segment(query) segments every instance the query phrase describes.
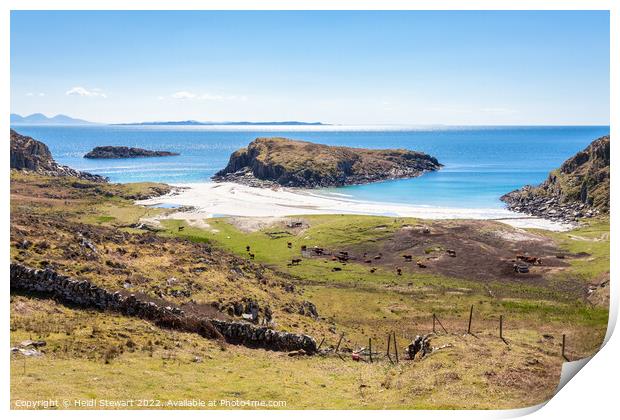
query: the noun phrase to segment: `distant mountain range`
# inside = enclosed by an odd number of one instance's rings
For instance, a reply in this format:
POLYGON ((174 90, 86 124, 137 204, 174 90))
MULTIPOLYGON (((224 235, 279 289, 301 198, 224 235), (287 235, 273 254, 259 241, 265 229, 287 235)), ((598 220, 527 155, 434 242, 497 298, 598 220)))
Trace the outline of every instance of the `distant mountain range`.
POLYGON ((40 113, 36 113, 24 117, 18 114, 10 114, 10 124, 17 125, 86 125, 97 124, 79 119, 72 118, 68 116, 59 114, 53 117, 48 117, 40 113))
POLYGON ((162 126, 171 125, 188 125, 201 126, 224 125, 259 126, 282 125, 298 125, 309 126, 330 125, 319 122, 286 121, 278 121, 256 122, 244 121, 222 122, 204 122, 193 120, 186 120, 184 121, 179 121, 145 122, 131 123, 113 124, 116 125, 142 125, 155 126, 164 125, 162 126))
MULTIPOLYGON (((313 126, 330 125, 319 122, 285 121, 252 122, 248 121, 224 122, 204 122, 193 120, 187 120, 183 121, 162 121, 144 122, 126 123, 110 124, 115 125, 166 126, 179 125, 205 126, 224 125, 258 126, 286 125, 293 126, 313 126)), ((48 117, 41 113, 37 113, 26 116, 22 116, 18 114, 10 114, 10 123, 13 125, 90 125, 99 124, 59 114, 53 117, 48 117)))

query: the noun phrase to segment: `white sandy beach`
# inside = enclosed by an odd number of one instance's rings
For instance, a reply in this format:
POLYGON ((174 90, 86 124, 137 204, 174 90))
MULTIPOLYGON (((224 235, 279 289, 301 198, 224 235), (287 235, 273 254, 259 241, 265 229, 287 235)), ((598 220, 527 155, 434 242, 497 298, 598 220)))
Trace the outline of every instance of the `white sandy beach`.
POLYGON ((320 195, 309 190, 301 190, 282 188, 276 190, 251 187, 233 183, 208 183, 177 184, 178 189, 174 192, 164 196, 138 201, 137 204, 148 206, 167 205, 192 206, 195 210, 184 212, 174 212, 167 217, 171 218, 197 220, 218 216, 277 217, 307 214, 360 214, 431 219, 470 219, 495 220, 518 228, 538 228, 556 231, 569 230, 572 226, 509 211, 505 209, 476 209, 417 206, 402 204, 356 201, 345 197, 320 195))

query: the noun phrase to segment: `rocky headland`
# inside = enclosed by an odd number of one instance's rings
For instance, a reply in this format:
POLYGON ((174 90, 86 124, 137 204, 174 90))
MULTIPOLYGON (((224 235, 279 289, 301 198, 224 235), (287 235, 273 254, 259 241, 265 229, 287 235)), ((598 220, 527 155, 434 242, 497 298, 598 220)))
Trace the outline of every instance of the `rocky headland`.
POLYGON ((17 170, 34 172, 42 175, 53 176, 75 177, 85 180, 96 182, 107 182, 107 178, 101 176, 79 171, 59 164, 54 160, 49 149, 45 144, 30 137, 21 135, 12 129, 10 132, 10 167, 17 170))
POLYGON ((140 148, 121 146, 98 146, 83 156, 84 158, 93 159, 103 159, 126 158, 156 157, 171 156, 176 156, 180 154, 178 153, 166 151, 153 151, 140 148))
POLYGON ((558 221, 573 222, 583 218, 588 218, 603 214, 608 214, 610 205, 610 136, 604 136, 594 141, 586 148, 567 160, 557 169, 551 172, 546 180, 538 186, 529 185, 502 196, 501 200, 505 202, 509 210, 558 221))
POLYGON ((257 138, 246 147, 235 151, 231 156, 227 166, 212 178, 219 182, 233 182, 256 187, 266 187, 279 186, 309 188, 329 187, 368 183, 382 180, 417 177, 426 172, 440 169, 441 165, 436 158, 424 153, 402 149, 367 149, 331 146, 283 138, 257 138))

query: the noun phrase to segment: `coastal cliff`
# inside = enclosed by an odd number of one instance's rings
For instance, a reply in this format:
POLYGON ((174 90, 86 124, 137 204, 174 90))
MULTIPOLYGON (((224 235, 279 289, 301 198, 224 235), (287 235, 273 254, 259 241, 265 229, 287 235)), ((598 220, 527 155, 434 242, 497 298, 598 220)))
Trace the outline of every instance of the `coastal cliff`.
POLYGON ((501 200, 506 203, 508 209, 550 219, 570 221, 609 213, 610 201, 610 136, 604 136, 594 141, 586 148, 567 160, 557 169, 551 172, 546 180, 538 186, 526 186, 502 196, 501 200))
POLYGON ((426 172, 437 170, 442 166, 433 156, 419 152, 401 149, 383 149, 379 150, 331 146, 282 138, 257 138, 246 147, 236 151, 231 156, 227 166, 212 178, 216 181, 230 181, 252 186, 266 187, 276 185, 308 188, 327 187, 369 183, 381 180, 416 177, 426 172))
POLYGON ((83 158, 94 159, 130 158, 152 157, 173 156, 180 155, 177 153, 166 151, 153 151, 140 148, 121 146, 98 146, 86 154, 83 158))
POLYGON ((10 132, 10 165, 11 169, 34 172, 39 174, 51 176, 68 176, 96 182, 106 182, 107 178, 101 176, 79 171, 59 164, 54 160, 49 149, 45 144, 30 137, 21 135, 12 129, 10 132))

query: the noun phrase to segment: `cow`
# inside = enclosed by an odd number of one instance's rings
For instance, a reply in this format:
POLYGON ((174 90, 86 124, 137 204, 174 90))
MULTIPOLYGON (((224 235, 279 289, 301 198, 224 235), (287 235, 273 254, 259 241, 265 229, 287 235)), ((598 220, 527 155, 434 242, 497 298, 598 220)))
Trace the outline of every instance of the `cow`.
POLYGON ((419 261, 416 261, 417 266, 420 268, 427 268, 427 267, 422 261, 418 260, 419 261))
POLYGON ((184 230, 185 227, 183 226, 179 226, 178 229, 179 232, 184 230))
POLYGON ((542 261, 540 258, 532 256, 521 255, 517 255, 515 260, 519 260, 533 265, 542 265, 542 261))
POLYGON ((342 268, 340 267, 334 267, 330 270, 333 272, 343 271, 342 270, 342 268))
POLYGON ((291 265, 299 265, 299 263, 303 260, 299 258, 297 259, 292 259, 291 261, 291 265))
POLYGON ((251 248, 249 245, 246 245, 246 251, 249 252, 251 248))
POLYGON ((402 269, 399 267, 397 267, 396 270, 398 276, 401 276, 402 274, 402 269))
POLYGON ((406 254, 401 256, 405 259, 406 262, 408 262, 412 261, 412 257, 414 256, 406 254))
POLYGON ((456 257, 456 251, 451 249, 447 249, 446 252, 450 257, 456 257))
POLYGON ((287 242, 287 246, 289 249, 292 248, 292 243, 291 242, 287 242))
POLYGON ((370 273, 374 273, 376 270, 376 268, 371 268, 370 271, 370 273))
POLYGON ((248 254, 250 258, 250 259, 254 259, 255 258, 255 254, 254 253, 250 253, 248 254))

